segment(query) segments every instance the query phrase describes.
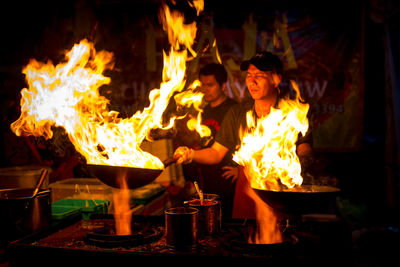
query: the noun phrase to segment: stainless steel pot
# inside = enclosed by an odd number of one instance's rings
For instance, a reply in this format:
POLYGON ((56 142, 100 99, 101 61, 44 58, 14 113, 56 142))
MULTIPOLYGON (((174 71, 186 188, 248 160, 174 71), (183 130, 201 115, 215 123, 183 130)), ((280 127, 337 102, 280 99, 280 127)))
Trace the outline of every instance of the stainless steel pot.
POLYGON ((165 210, 165 231, 166 241, 167 245, 177 250, 185 250, 197 247, 198 239, 198 230, 199 210, 195 208, 189 207, 176 207, 165 210))
POLYGON ((34 192, 34 188, 13 188, 9 189, 0 189, 0 211, 2 215, 0 222, 0 237, 1 245, 6 244, 11 241, 38 231, 44 230, 49 227, 51 220, 51 207, 50 190, 45 190, 39 191, 36 197, 32 198, 32 193, 34 192))

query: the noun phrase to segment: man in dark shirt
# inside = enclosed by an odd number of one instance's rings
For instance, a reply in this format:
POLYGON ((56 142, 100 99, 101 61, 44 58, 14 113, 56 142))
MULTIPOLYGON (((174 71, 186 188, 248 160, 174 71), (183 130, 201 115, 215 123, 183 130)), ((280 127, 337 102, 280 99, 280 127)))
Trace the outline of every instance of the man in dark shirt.
MULTIPOLYGON (((223 65, 214 63, 210 63, 201 68, 199 74, 199 79, 201 83, 201 91, 204 95, 204 99, 207 103, 202 114, 202 123, 211 129, 213 140, 206 145, 201 148, 211 147, 214 142, 214 138, 220 129, 223 119, 230 108, 238 102, 228 97, 225 93, 227 78, 227 73, 223 65)), ((231 217, 237 172, 236 164, 232 159, 232 154, 227 153, 220 162, 214 165, 209 165, 199 164, 200 174, 200 185, 205 193, 214 193, 220 195, 223 215, 225 217, 231 217)))
MULTIPOLYGON (((282 79, 283 65, 279 57, 269 52, 260 52, 248 61, 244 61, 241 65, 241 70, 246 72, 246 84, 253 101, 238 104, 231 108, 227 114, 216 137, 216 140, 211 147, 199 150, 188 149, 187 147, 178 147, 173 155, 178 158, 177 163, 185 163, 194 161, 203 164, 217 164, 228 154, 232 154, 241 142, 239 135, 239 131, 241 127, 246 127, 246 112, 252 109, 254 118, 259 118, 267 116, 270 112, 272 107, 279 108, 280 90, 278 86, 282 79)), ((299 158, 311 156, 312 152, 311 145, 307 138, 298 141, 296 151, 299 158)), ((247 207, 240 207, 245 209, 247 207)))
MULTIPOLYGON (((215 137, 220 129, 223 119, 230 108, 238 102, 228 97, 226 93, 227 79, 227 72, 222 64, 210 63, 202 67, 199 72, 199 79, 201 84, 200 89, 204 95, 203 100, 207 103, 202 112, 202 124, 207 126, 211 131, 211 136, 203 140, 199 140, 199 135, 186 129, 186 120, 179 121, 180 130, 174 140, 175 145, 184 145, 193 149, 198 149, 211 147, 215 141, 215 137)), ((231 217, 235 187, 235 181, 237 177, 237 165, 232 159, 232 154, 226 154, 219 163, 211 165, 206 165, 194 162, 184 165, 183 168, 185 179, 189 181, 197 181, 204 193, 219 194, 222 206, 222 212, 224 217, 231 217)))

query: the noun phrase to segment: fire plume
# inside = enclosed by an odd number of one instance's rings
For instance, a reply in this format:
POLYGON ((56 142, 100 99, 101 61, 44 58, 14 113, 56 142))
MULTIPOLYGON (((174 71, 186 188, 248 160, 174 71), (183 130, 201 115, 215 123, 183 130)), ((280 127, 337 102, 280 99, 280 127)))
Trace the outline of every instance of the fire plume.
POLYGON ((114 211, 115 225, 116 235, 130 235, 132 232, 131 224, 132 218, 132 213, 129 202, 130 198, 130 191, 127 185, 126 180, 126 173, 118 177, 120 184, 121 184, 120 189, 113 189, 113 203, 114 211))
MULTIPOLYGON (((167 5, 164 5, 163 26, 167 33, 171 47, 168 55, 163 51, 163 63, 162 82, 159 89, 152 89, 149 95, 150 104, 142 111, 137 111, 131 118, 119 118, 119 112, 108 109, 109 101, 98 92, 100 87, 111 83, 111 79, 103 75, 104 70, 113 68, 113 53, 104 51, 96 52, 94 44, 85 39, 74 45, 72 49, 65 54, 65 61, 54 66, 52 62, 42 63, 32 59, 28 65, 23 69, 29 87, 21 90, 21 114, 18 120, 11 124, 12 131, 18 136, 23 135, 43 136, 48 139, 52 138, 53 133, 51 127, 56 126, 64 127, 77 151, 83 155, 89 164, 120 166, 156 169, 164 169, 164 164, 156 157, 141 150, 140 146, 145 138, 149 138, 150 130, 158 128, 167 129, 173 126, 175 117, 171 118, 168 123, 163 121, 163 114, 171 98, 174 94, 183 90, 185 85, 186 62, 188 58, 188 51, 195 57, 192 47, 196 34, 196 23, 184 24, 183 15, 175 11, 171 12, 167 5)), ((203 1, 193 1, 193 6, 197 8, 198 14, 203 8, 203 1)), ((192 105, 194 100, 190 101, 185 105, 192 105)), ((201 97, 197 97, 195 101, 201 101, 201 97)))
POLYGON ((282 185, 292 189, 296 185, 301 185, 303 180, 301 176, 301 167, 299 159, 296 153, 296 143, 299 133, 305 135, 308 129, 308 124, 307 113, 309 108, 308 104, 303 103, 297 84, 292 81, 292 86, 296 93, 296 98, 292 100, 289 97, 280 99, 278 108, 271 107, 270 113, 266 116, 255 120, 252 111, 247 112, 247 129, 242 131, 241 144, 240 148, 234 153, 234 160, 245 167, 246 176, 250 183, 251 187, 256 188, 272 190, 280 190, 282 185))
POLYGON ((280 243, 284 240, 282 234, 278 228, 277 216, 275 214, 274 210, 269 206, 249 187, 247 187, 246 192, 249 196, 249 197, 253 199, 255 203, 255 211, 257 226, 253 235, 248 235, 248 243, 263 244, 269 244, 280 243))

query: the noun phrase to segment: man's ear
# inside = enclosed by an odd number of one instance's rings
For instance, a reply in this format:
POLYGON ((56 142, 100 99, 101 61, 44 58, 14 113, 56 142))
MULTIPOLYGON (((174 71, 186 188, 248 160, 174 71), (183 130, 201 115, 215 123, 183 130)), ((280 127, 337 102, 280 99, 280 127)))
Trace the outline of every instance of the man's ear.
POLYGON ((222 83, 221 87, 221 91, 224 91, 222 92, 227 93, 227 82, 223 82, 225 83, 222 83))
POLYGON ((282 79, 282 75, 280 74, 273 73, 273 79, 275 87, 277 87, 280 83, 282 79))

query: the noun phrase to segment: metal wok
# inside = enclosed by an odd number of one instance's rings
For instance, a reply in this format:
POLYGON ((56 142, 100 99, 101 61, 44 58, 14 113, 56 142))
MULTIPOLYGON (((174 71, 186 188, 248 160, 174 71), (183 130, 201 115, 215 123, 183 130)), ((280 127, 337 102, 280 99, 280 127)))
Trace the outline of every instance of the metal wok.
MULTIPOLYGON (((124 178, 127 186, 130 190, 131 189, 143 186, 152 182, 162 173, 163 169, 152 169, 142 168, 126 167, 118 166, 102 165, 88 164, 88 170, 96 177, 105 184, 112 187, 117 188, 124 188, 124 178)), ((173 157, 171 157, 163 161, 164 169, 176 161, 173 157)))
POLYGON ((303 185, 295 190, 289 190, 277 191, 253 188, 256 193, 261 199, 275 210, 282 213, 287 214, 298 215, 312 213, 326 212, 334 205, 336 198, 341 189, 335 187, 319 185, 303 185))

